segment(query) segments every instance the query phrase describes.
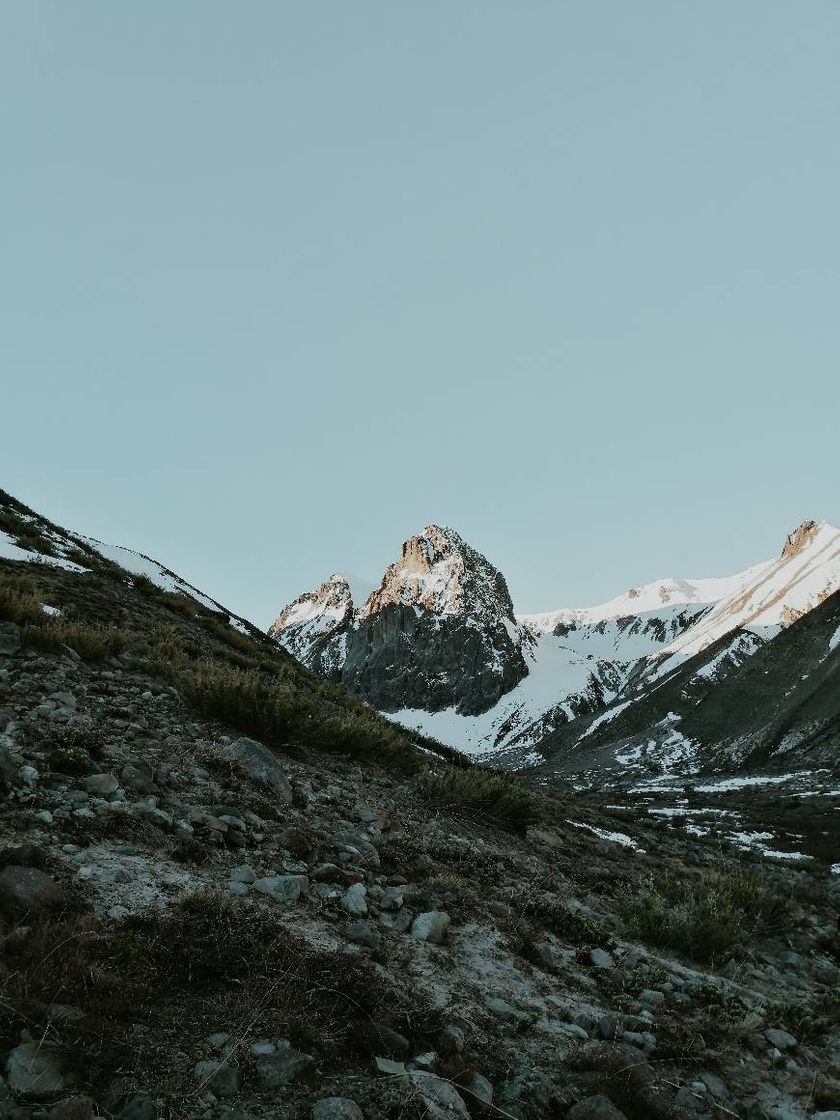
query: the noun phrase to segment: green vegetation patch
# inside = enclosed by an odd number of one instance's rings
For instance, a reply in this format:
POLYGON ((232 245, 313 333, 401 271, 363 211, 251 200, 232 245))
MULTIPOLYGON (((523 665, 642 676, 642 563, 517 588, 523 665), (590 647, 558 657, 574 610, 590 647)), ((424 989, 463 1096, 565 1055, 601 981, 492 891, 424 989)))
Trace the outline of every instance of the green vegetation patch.
POLYGON ((781 927, 791 908, 791 899, 769 878, 756 869, 733 866, 706 871, 699 875, 676 875, 672 871, 647 880, 617 896, 617 907, 628 933, 650 946, 675 951, 701 963, 716 964, 755 937, 770 934, 781 927))
POLYGON ((523 832, 533 820, 534 806, 532 794, 522 783, 515 778, 497 771, 476 767, 465 769, 457 767, 426 768, 418 777, 418 788, 429 800, 480 816, 484 816, 523 832))

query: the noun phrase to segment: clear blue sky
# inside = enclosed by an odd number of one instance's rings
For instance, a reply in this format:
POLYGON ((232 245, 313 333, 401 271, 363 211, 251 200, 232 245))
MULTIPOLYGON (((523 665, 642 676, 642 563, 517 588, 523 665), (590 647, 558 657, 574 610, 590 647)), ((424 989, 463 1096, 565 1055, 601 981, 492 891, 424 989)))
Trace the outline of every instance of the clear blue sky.
POLYGON ((431 520, 452 525, 505 570, 519 610, 598 601, 655 576, 721 574, 774 554, 787 530, 809 515, 839 522, 840 378, 840 5, 834 0, 531 2, 472 0, 282 2, 5 0, 0 9, 0 229, 0 484, 64 525, 148 552, 239 611, 265 624, 287 600, 338 568, 376 579, 403 539, 431 520))

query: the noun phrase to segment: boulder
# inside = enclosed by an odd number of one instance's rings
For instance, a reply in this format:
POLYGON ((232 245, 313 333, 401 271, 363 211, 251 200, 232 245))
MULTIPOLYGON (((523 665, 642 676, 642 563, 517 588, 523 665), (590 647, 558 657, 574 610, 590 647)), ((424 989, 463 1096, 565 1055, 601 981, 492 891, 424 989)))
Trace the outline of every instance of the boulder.
POLYGON ((360 882, 349 887, 343 896, 341 905, 346 912, 351 915, 357 917, 363 917, 367 916, 368 908, 366 901, 366 887, 360 882))
POLYGON ((64 890, 49 875, 38 868, 10 865, 0 869, 0 911, 13 916, 31 915, 36 916, 61 908, 67 901, 64 890))
POLYGON ((275 875, 256 879, 253 883, 253 890, 266 895, 281 903, 290 904, 297 902, 301 896, 309 894, 309 882, 307 877, 302 875, 275 875))
POLYGON ((418 915, 411 924, 411 935, 419 940, 434 944, 440 944, 444 941, 450 925, 450 919, 448 913, 441 911, 430 911, 418 915))
POLYGON ((314 1057, 294 1051, 287 1043, 286 1048, 280 1050, 276 1053, 264 1056, 258 1059, 255 1066, 257 1078, 263 1090, 273 1090, 291 1083, 312 1072, 315 1064, 314 1057))
POLYGON ((110 798, 116 791, 119 787, 118 779, 112 774, 104 773, 97 773, 84 778, 82 783, 87 793, 93 796, 103 798, 110 798))
POLYGON ((274 753, 262 743, 247 737, 241 737, 227 746, 223 753, 227 760, 237 765, 255 783, 269 787, 281 804, 291 805, 293 793, 286 771, 274 753))
POLYGON ((462 1097, 451 1082, 432 1073, 421 1071, 413 1071, 408 1074, 409 1080, 420 1093, 425 1107, 425 1117, 429 1120, 469 1120, 469 1113, 462 1097))
POLYGON ((370 921, 361 920, 348 923, 345 932, 349 940, 361 946, 373 949, 378 948, 381 942, 381 935, 374 925, 370 921))
POLYGON ((6 1065, 6 1075, 9 1087, 15 1093, 21 1096, 36 1099, 42 1099, 55 1096, 65 1091, 68 1086, 68 1080, 63 1071, 57 1046, 52 1043, 41 1041, 33 1041, 20 1044, 8 1054, 6 1065))
POLYGON ((241 1080, 239 1072, 235 1067, 224 1061, 199 1061, 194 1068, 194 1076, 201 1089, 208 1089, 217 1097, 223 1098, 233 1096, 239 1091, 241 1080))

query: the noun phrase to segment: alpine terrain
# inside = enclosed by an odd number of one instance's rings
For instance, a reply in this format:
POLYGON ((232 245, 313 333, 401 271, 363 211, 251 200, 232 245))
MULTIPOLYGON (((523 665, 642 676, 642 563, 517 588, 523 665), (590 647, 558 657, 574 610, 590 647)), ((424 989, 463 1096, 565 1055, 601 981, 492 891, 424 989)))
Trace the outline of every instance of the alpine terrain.
POLYGON ((516 617, 504 576, 452 530, 431 526, 408 542, 375 589, 337 575, 284 610, 269 636, 153 559, 64 529, 0 491, 0 1117, 9 1120, 269 1120, 836 1120, 840 1113, 840 977, 837 722, 840 622, 838 531, 809 522, 790 536, 779 558, 726 580, 668 580, 633 590, 605 606, 516 617))
POLYGON ((568 753, 585 762, 591 749, 608 741, 624 744, 628 726, 647 739, 639 761, 649 757, 656 771, 671 759, 676 770, 716 763, 729 770, 756 761, 760 738, 762 762, 781 753, 831 762, 840 694, 827 700, 815 677, 808 689, 800 688, 802 673, 836 665, 833 597, 840 588, 840 530, 809 520, 789 535, 778 557, 726 578, 692 580, 668 578, 634 589, 602 605, 515 616, 503 575, 452 530, 431 525, 403 545, 400 560, 388 568, 378 588, 359 597, 345 578, 335 574, 316 591, 300 597, 280 614, 268 633, 299 660, 399 722, 466 752, 509 766, 544 765, 546 758, 566 766, 568 753), (817 630, 811 649, 797 661, 797 705, 786 699, 784 728, 773 738, 770 697, 749 716, 739 707, 741 723, 722 736, 716 697, 725 680, 730 692, 739 678, 751 679, 759 670, 791 675, 796 638, 776 641, 822 604, 828 604, 798 630, 817 630), (819 711, 801 707, 804 691, 820 691, 819 711), (716 721, 700 717, 712 707, 718 714, 716 721), (681 728, 691 715, 692 739, 681 728), (754 665, 751 659, 762 649, 767 653, 754 665))

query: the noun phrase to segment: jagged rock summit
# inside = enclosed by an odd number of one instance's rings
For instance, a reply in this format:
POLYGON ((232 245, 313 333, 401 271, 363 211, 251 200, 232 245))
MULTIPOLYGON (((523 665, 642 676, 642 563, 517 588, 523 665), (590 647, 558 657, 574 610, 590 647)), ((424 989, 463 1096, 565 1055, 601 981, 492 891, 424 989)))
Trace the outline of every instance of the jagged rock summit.
POLYGON ((431 524, 403 544, 399 560, 389 566, 380 583, 362 602, 345 576, 334 574, 316 591, 302 595, 282 611, 268 632, 308 667, 349 688, 351 692, 384 712, 417 709, 433 712, 452 707, 462 715, 475 715, 487 711, 528 673, 522 649, 526 637, 515 621, 510 593, 502 573, 452 529, 431 524))

